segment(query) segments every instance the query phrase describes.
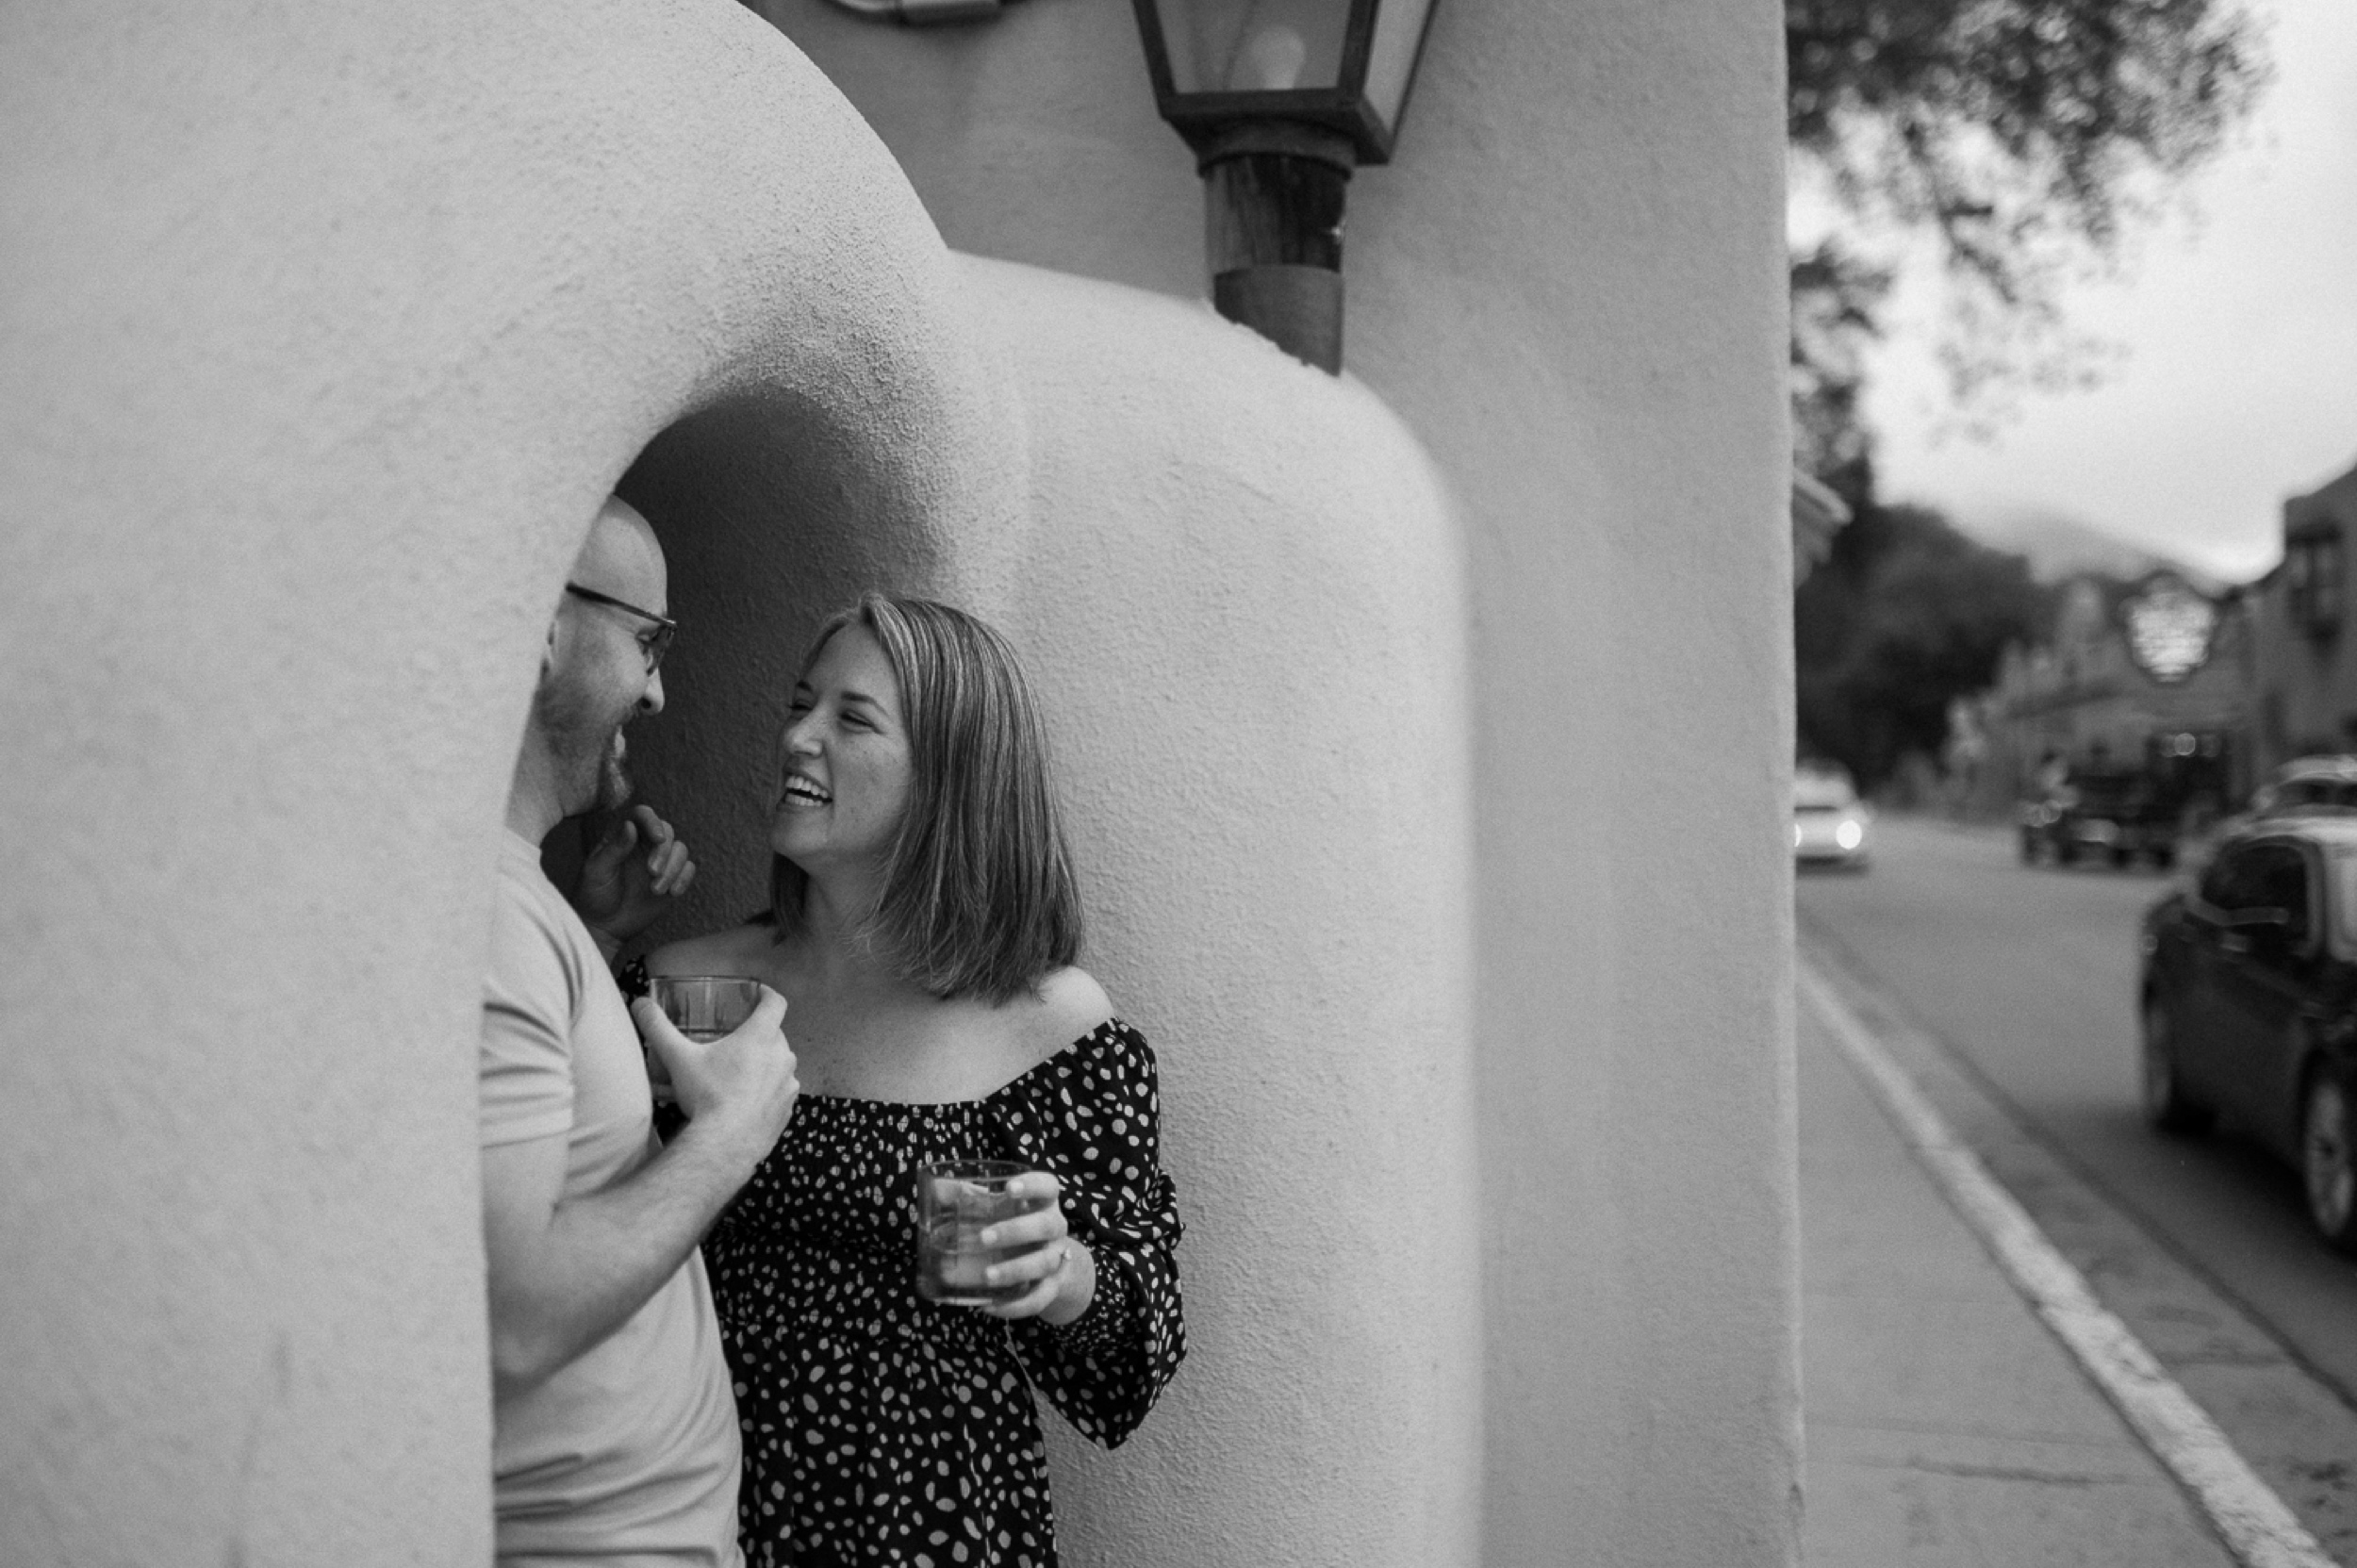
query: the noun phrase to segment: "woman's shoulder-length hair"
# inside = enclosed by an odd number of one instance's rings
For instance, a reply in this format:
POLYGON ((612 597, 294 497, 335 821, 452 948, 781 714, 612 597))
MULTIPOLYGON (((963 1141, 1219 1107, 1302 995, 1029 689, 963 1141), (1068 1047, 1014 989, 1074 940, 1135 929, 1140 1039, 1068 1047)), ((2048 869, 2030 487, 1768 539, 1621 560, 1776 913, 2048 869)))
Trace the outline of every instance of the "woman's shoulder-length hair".
MULTIPOLYGON (((944 999, 978 994, 999 1003, 1036 987, 1048 973, 1076 962, 1082 933, 1081 904, 1059 811, 1044 724, 1012 647, 997 632, 964 611, 933 601, 871 591, 826 621, 804 658, 804 675, 837 631, 856 623, 874 635, 897 679, 912 760, 911 788, 866 935, 905 979, 944 999)), ((781 939, 798 929, 808 878, 781 855, 772 859, 772 913, 781 939)))

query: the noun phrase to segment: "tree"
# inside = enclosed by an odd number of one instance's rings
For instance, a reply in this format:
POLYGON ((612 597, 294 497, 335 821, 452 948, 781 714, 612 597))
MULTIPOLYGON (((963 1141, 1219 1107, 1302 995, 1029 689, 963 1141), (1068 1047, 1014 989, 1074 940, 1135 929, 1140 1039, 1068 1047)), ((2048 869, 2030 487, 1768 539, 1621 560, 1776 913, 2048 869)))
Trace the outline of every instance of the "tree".
POLYGON ((1804 751, 1840 762, 1869 790, 1887 779, 1909 751, 1937 758, 1945 740, 1949 701, 1989 685, 2007 643, 2032 641, 2044 634, 2052 617, 2052 594, 2032 580, 2026 560, 1987 549, 1957 532, 1936 511, 1913 506, 1883 507, 1869 502, 1836 539, 1833 555, 1802 585, 1796 595, 1796 678, 1800 739, 1804 751))
MULTIPOLYGON (((2117 259, 2123 238, 2152 214, 2167 190, 2216 151, 2251 106, 2266 78, 2260 42, 2241 0, 1787 0, 1788 136, 1801 172, 1813 172, 1848 218, 1934 239, 1949 287, 1951 326, 1940 354, 1962 405, 2019 382, 2069 376, 2084 361, 2063 336, 2057 291, 2073 272, 2117 259)), ((1855 455, 1868 443, 1857 419, 1861 345, 1874 335, 1890 269, 1835 239, 1797 251, 1792 261, 1796 456, 1814 472, 1855 455)))

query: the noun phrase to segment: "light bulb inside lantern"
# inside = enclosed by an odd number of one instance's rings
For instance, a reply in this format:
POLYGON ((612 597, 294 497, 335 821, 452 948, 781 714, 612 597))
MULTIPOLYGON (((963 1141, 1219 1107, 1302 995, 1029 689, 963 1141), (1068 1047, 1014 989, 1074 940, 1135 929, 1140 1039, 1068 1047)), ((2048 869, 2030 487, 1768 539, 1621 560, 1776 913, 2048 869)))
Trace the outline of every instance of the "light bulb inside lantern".
POLYGON ((1308 59, 1308 43, 1300 32, 1292 26, 1274 23, 1257 29, 1245 41, 1231 78, 1230 88, 1251 91, 1287 91, 1298 86, 1308 59))

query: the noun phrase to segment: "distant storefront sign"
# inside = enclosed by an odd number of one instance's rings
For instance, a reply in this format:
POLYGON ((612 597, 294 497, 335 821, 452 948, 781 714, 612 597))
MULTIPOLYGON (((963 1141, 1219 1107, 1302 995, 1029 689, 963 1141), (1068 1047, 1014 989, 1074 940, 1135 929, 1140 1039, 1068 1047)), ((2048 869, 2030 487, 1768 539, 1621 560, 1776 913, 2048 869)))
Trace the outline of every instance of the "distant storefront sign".
POLYGON ((2118 607, 2130 659, 2150 678, 2162 685, 2184 682, 2203 666, 2209 657, 2220 616, 2215 602, 2171 571, 2151 572, 2118 607))

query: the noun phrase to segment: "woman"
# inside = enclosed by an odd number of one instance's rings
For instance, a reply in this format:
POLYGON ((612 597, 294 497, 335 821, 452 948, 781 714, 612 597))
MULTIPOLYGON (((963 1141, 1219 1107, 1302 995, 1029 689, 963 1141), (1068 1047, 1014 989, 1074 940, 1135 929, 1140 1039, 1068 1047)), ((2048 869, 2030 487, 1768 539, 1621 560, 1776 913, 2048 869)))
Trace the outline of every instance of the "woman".
POLYGON ((750 1563, 1051 1566, 1058 1560, 1034 1384, 1082 1434, 1111 1447, 1135 1428, 1183 1356, 1173 1186, 1159 1168, 1156 1066, 1151 1053, 1075 959, 1080 911, 1030 696, 1006 643, 976 619, 946 605, 871 593, 822 629, 792 698, 772 821, 773 906, 768 918, 657 951, 651 972, 748 974, 785 995, 803 1094, 785 1135, 707 1239, 705 1254, 738 1394, 746 1463, 739 1515, 750 1563), (992 1282, 1024 1287, 1011 1301, 978 1309, 931 1304, 914 1293, 913 1166, 943 1159, 1010 1159, 1027 1167, 1017 1185, 1042 1205, 981 1239, 1024 1249, 992 1268, 992 1282))

